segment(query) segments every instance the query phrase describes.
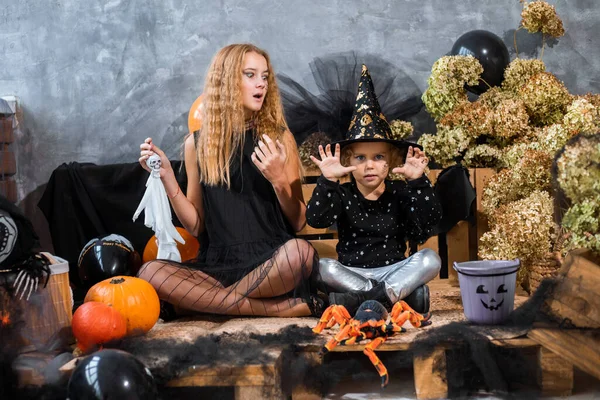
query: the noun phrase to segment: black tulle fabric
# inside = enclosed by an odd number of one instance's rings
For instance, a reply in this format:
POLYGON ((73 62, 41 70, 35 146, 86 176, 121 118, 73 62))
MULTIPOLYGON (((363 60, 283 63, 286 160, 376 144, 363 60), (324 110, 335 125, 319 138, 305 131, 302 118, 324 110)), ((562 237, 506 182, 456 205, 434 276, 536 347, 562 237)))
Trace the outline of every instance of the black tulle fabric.
POLYGON ((411 121, 422 109, 421 92, 412 79, 397 66, 374 55, 353 52, 338 53, 316 58, 309 65, 318 93, 312 93, 300 83, 283 74, 278 74, 278 81, 287 123, 299 145, 313 132, 324 132, 334 141, 343 140, 351 120, 363 63, 368 66, 382 110, 388 121, 400 120, 411 121))

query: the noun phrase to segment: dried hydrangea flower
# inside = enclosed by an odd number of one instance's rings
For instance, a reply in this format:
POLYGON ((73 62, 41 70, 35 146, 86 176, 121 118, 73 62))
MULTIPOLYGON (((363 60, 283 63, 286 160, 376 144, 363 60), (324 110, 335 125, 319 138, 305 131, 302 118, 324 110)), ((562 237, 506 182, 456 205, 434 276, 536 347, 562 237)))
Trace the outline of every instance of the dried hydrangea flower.
POLYGON ((483 68, 477 59, 472 56, 444 56, 439 59, 433 64, 430 77, 428 79, 428 87, 421 97, 428 111, 433 118, 438 121, 455 107, 460 104, 468 101, 465 85, 473 86, 478 85, 480 76, 483 72, 483 68))
POLYGON ((504 72, 504 80, 502 83, 502 89, 515 93, 518 93, 519 89, 532 77, 537 74, 546 70, 545 64, 541 60, 535 59, 527 59, 515 58, 507 67, 504 72))
POLYGON ((553 219, 553 200, 547 192, 541 191, 535 191, 526 198, 506 204, 498 209, 494 215, 494 223, 489 231, 482 235, 479 250, 479 256, 484 259, 497 260, 502 260, 519 258, 525 264, 544 259, 546 255, 552 248, 551 241, 556 229, 553 219))
POLYGON ((392 138, 396 140, 401 140, 406 138, 413 134, 414 130, 413 124, 407 121, 395 120, 390 123, 390 127, 392 132, 392 138))
POLYGON ((596 94, 588 93, 587 94, 579 96, 573 96, 573 100, 584 99, 586 100, 593 105, 598 108, 600 108, 600 94, 596 94))
POLYGON ((551 155, 542 151, 532 150, 527 150, 517 164, 512 169, 504 169, 497 174, 491 177, 489 181, 484 185, 482 199, 482 207, 485 214, 492 220, 497 208, 514 201, 522 199, 528 196, 536 190, 549 190, 551 186, 551 170, 553 159, 551 155))
POLYGON ((516 94, 512 92, 504 90, 497 86, 496 86, 489 89, 478 97, 477 102, 481 103, 491 109, 493 109, 499 105, 502 101, 516 98, 516 94))
POLYGON ((600 193, 596 197, 583 200, 582 202, 576 203, 571 207, 567 211, 563 217, 561 225, 568 234, 564 246, 566 251, 578 248, 586 248, 600 254, 600 193))
POLYGON ((456 160, 461 158, 466 150, 470 145, 472 141, 471 137, 460 127, 455 128, 451 128, 439 124, 437 134, 424 134, 419 138, 418 143, 422 146, 429 157, 444 168, 448 166, 456 164, 456 160))
POLYGON ((509 99, 501 101, 494 110, 492 116, 491 124, 492 128, 492 136, 503 139, 510 139, 519 135, 527 130, 529 125, 529 117, 527 110, 523 101, 519 99, 509 99))
POLYGON ((520 24, 531 33, 541 32, 556 38, 563 36, 565 32, 562 21, 557 14, 554 6, 551 5, 544 1, 535 1, 525 5, 521 14, 522 19, 520 24))
POLYGON ((491 130, 491 114, 492 110, 480 102, 467 102, 458 105, 450 112, 444 116, 440 122, 440 124, 452 128, 461 127, 467 134, 473 138, 475 138, 481 135, 488 134, 491 130))
POLYGON ((310 158, 311 155, 316 157, 320 159, 319 152, 319 145, 325 146, 331 143, 331 139, 328 135, 323 132, 314 132, 306 138, 302 144, 298 148, 300 159, 305 169, 312 170, 319 169, 315 165, 310 158))
POLYGON ((540 150, 544 151, 554 156, 554 154, 562 148, 573 135, 564 124, 553 124, 542 128, 542 129, 537 136, 537 140, 540 144, 540 150))
POLYGON ((488 168, 496 168, 505 166, 502 160, 502 150, 497 147, 486 144, 482 144, 469 148, 464 155, 463 163, 466 167, 473 168, 483 167, 488 168))
POLYGON ((587 198, 596 198, 600 193, 600 134, 596 134, 588 136, 579 135, 569 141, 556 159, 557 180, 559 185, 569 199, 574 203, 580 202, 587 198))
POLYGON ((600 131, 600 109, 584 98, 579 98, 575 100, 568 106, 567 111, 563 119, 563 123, 568 130, 573 134, 581 133, 588 134, 593 134, 600 131))
POLYGON ((540 126, 548 125, 562 121, 567 108, 571 101, 571 97, 567 89, 561 81, 552 74, 547 72, 543 72, 537 74, 530 78, 527 82, 519 91, 519 96, 524 102, 533 125, 540 126))

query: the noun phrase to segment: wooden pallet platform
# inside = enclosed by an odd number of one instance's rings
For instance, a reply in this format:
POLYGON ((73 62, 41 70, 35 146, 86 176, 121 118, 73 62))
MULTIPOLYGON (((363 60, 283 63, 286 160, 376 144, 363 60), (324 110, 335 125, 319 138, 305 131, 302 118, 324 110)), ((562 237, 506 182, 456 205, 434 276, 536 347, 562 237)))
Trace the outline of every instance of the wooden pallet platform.
POLYGON ((193 366, 179 376, 168 383, 168 387, 234 387, 234 396, 236 400, 278 399, 283 398, 280 375, 281 367, 281 348, 273 348, 266 351, 270 355, 270 360, 242 366, 220 365, 215 367, 205 366, 193 366))
MULTIPOLYGON (((283 347, 275 347, 268 350, 270 357, 266 360, 251 362, 241 365, 200 365, 189 367, 169 383, 169 387, 189 387, 234 386, 237 399, 248 398, 281 398, 281 370, 282 366, 281 353, 283 347)), ((161 340, 193 343, 200 337, 207 337, 213 335, 229 337, 241 334, 259 334, 263 335, 279 333, 282 328, 293 325, 300 327, 313 328, 317 322, 317 318, 233 318, 218 316, 202 316, 204 317, 185 318, 167 323, 158 323, 141 341, 161 340)), ((419 330, 406 324, 407 331, 390 339, 379 348, 376 352, 399 352, 408 351, 416 339, 432 330, 454 322, 464 322, 465 318, 463 313, 459 289, 450 285, 449 280, 434 280, 430 285, 432 295, 433 325, 419 330)), ((447 381, 444 370, 447 346, 441 344, 433 353, 426 357, 416 357, 413 361, 415 392, 419 399, 442 398, 448 393, 447 381)), ((494 345, 513 348, 527 348, 539 346, 536 342, 522 336, 527 332, 511 331, 500 334, 490 331, 485 333, 494 345)), ((326 331, 306 343, 299 341, 293 345, 306 357, 316 362, 321 362, 318 351, 336 331, 326 331)), ((159 363, 165 365, 170 361, 148 351, 138 356, 149 368, 156 368, 159 363)), ((306 388, 296 387, 292 399, 310 399, 319 397, 306 388)), ((337 346, 333 352, 355 352, 364 350, 364 344, 352 346, 337 346)), ((527 297, 517 296, 516 301, 517 306, 526 301, 527 297)), ((62 371, 66 374, 75 367, 74 361, 62 371)), ((373 372, 375 380, 377 375, 373 372)))

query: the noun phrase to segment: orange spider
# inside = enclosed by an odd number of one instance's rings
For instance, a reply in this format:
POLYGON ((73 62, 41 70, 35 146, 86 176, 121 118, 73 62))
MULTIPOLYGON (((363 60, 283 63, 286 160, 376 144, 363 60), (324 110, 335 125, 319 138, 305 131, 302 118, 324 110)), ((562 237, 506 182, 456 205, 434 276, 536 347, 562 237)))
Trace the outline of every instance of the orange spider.
POLYGON ((313 332, 319 334, 326 328, 332 328, 336 323, 340 325, 340 331, 324 345, 319 354, 322 355, 330 351, 339 344, 346 345, 352 345, 366 339, 373 339, 365 347, 363 353, 367 355, 381 377, 382 381, 382 388, 386 387, 389 381, 388 371, 376 354, 374 350, 392 336, 399 332, 406 332, 402 326, 407 320, 415 327, 423 327, 431 324, 430 318, 432 314, 420 314, 415 311, 404 301, 399 301, 394 305, 390 314, 390 319, 388 323, 388 312, 382 304, 374 300, 367 300, 360 305, 353 319, 345 307, 340 305, 331 305, 324 312, 313 332))

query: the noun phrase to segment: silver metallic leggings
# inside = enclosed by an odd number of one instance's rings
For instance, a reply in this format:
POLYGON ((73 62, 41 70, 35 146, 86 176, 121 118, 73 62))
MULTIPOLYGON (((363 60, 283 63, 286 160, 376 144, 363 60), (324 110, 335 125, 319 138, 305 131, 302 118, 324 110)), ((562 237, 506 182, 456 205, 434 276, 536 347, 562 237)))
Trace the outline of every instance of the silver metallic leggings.
POLYGON ((320 279, 335 292, 364 291, 370 290, 373 286, 372 279, 378 282, 385 281, 386 291, 393 302, 399 301, 407 296, 418 287, 428 282, 437 276, 441 267, 441 260, 437 253, 430 249, 423 249, 404 260, 388 266, 371 268, 359 268, 345 266, 335 259, 325 258, 321 259, 319 263, 320 279))

